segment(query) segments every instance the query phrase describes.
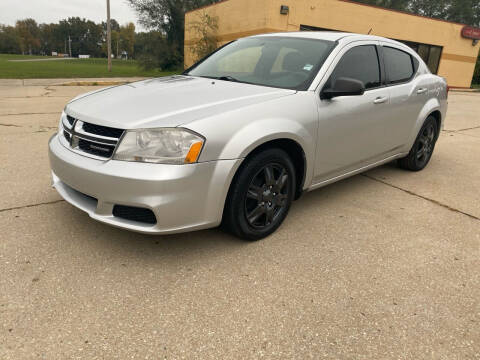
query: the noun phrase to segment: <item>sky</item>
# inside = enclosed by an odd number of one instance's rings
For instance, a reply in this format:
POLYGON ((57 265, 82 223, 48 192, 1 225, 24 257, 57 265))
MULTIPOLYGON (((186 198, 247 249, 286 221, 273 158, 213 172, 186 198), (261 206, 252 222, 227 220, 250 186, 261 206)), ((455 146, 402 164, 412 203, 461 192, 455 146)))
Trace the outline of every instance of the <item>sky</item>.
MULTIPOLYGON (((31 18, 35 19, 38 23, 55 23, 62 19, 76 16, 89 19, 97 23, 106 20, 106 0, 0 0, 0 24, 14 25, 17 19, 31 18)), ((141 30, 140 26, 137 22, 137 17, 134 11, 130 7, 125 0, 110 0, 111 14, 111 18, 117 20, 120 25, 130 22, 135 23, 137 30, 141 30)))

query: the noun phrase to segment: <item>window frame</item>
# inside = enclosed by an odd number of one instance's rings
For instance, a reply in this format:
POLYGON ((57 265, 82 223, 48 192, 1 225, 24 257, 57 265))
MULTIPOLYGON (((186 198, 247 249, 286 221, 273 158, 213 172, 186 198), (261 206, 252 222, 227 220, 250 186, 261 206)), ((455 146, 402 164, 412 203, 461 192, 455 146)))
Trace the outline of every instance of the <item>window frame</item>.
POLYGON ((324 85, 321 92, 327 88, 332 86, 331 81, 332 76, 335 72, 339 64, 342 60, 348 53, 350 51, 358 47, 369 46, 374 47, 376 52, 377 58, 377 62, 379 70, 379 77, 380 75, 379 83, 380 85, 373 87, 365 88, 365 92, 378 89, 385 86, 385 68, 383 60, 383 54, 381 50, 379 45, 375 43, 368 43, 366 44, 361 44, 353 46, 349 48, 342 54, 340 58, 335 64, 333 69, 329 75, 327 80, 324 85))
POLYGON ((383 65, 385 70, 385 86, 388 87, 406 84, 412 81, 417 75, 419 66, 419 62, 417 58, 413 55, 404 49, 399 48, 392 44, 381 44, 380 47, 383 65), (400 80, 395 82, 390 82, 390 75, 387 70, 385 56, 384 52, 384 48, 390 48, 402 52, 406 54, 410 57, 410 61, 412 66, 412 74, 409 78, 400 80))

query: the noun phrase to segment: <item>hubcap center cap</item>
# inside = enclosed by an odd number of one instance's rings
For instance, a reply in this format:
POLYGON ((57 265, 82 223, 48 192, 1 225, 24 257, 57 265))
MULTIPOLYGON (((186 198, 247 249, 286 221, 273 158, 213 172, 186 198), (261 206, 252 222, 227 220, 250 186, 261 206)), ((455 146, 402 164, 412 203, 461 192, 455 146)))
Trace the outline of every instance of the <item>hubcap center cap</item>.
POLYGON ((273 192, 269 189, 267 188, 263 193, 262 197, 264 202, 271 202, 274 198, 273 192))

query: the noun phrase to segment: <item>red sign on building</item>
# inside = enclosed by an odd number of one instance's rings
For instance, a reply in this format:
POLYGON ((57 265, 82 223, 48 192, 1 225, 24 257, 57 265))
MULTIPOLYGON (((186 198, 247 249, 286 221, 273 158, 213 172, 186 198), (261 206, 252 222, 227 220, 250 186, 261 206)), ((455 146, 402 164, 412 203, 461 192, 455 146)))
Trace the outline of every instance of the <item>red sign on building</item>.
POLYGON ((476 28, 471 26, 464 26, 461 33, 462 37, 470 39, 479 40, 480 40, 480 28, 476 28))

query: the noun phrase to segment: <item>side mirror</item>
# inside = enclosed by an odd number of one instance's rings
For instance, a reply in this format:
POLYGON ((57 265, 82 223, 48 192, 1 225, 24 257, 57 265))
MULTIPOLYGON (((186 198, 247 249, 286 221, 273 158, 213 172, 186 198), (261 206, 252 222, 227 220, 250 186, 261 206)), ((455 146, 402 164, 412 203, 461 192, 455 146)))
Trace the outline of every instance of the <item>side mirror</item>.
POLYGON ((350 78, 342 77, 336 79, 332 87, 325 89, 321 92, 321 99, 331 99, 335 97, 342 96, 354 96, 363 95, 365 91, 365 87, 362 81, 350 78))

